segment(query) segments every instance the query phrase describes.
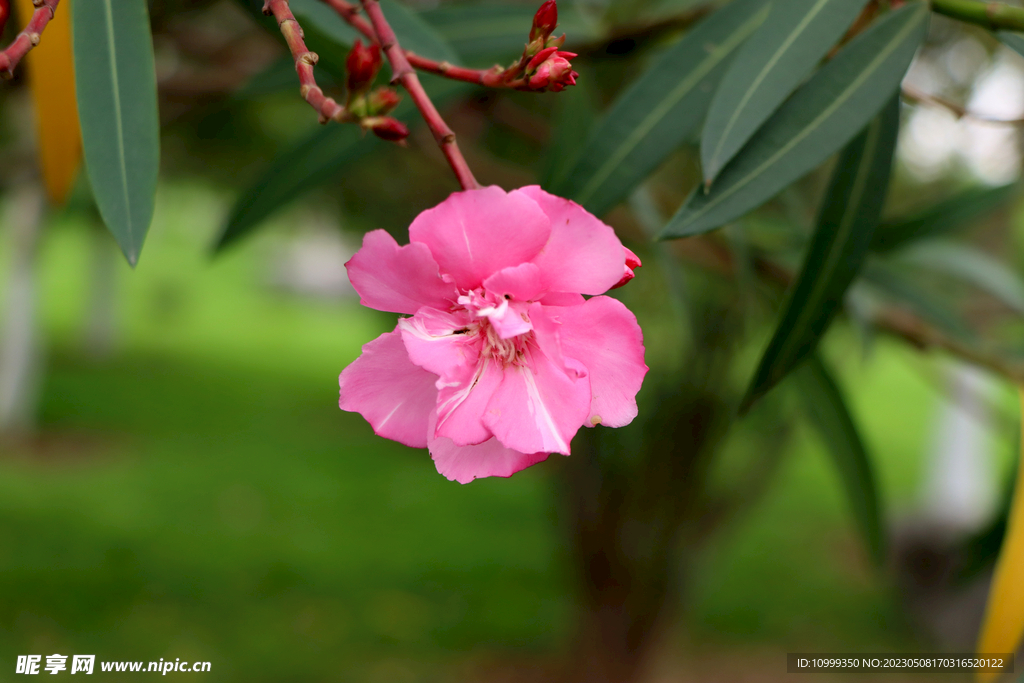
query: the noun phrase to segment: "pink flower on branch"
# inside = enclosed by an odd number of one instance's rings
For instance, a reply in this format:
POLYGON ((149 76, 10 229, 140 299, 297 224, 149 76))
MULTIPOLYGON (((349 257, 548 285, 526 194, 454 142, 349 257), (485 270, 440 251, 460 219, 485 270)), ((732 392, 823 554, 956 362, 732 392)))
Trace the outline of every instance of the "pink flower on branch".
POLYGON ((455 193, 439 205, 420 214, 409 228, 411 243, 401 247, 383 229, 366 234, 362 249, 347 264, 349 276, 364 306, 405 314, 394 330, 363 346, 363 354, 340 374, 340 408, 362 414, 379 435, 416 448, 428 447, 439 473, 462 483, 486 476, 509 476, 556 453, 569 454, 571 440, 581 426, 622 426, 630 423, 637 413, 635 398, 646 372, 642 334, 634 316, 617 300, 601 295, 640 264, 609 227, 577 205, 532 186, 509 192, 493 187, 455 193))

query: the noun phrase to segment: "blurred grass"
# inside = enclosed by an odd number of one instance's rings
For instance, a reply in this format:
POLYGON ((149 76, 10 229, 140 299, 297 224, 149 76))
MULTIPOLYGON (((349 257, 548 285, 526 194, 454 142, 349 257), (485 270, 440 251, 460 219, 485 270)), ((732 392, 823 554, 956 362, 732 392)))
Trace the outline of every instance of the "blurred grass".
MULTIPOLYGON (((216 681, 456 681, 459 664, 484 652, 543 658, 561 650, 570 634, 572 611, 570 571, 558 524, 554 475, 558 463, 543 464, 506 480, 484 480, 462 487, 437 475, 427 455, 375 437, 361 418, 337 410, 337 374, 370 339, 392 326, 394 320, 356 305, 297 298, 267 289, 266 270, 283 232, 306 217, 298 210, 286 213, 273 228, 214 262, 206 255, 226 202, 196 186, 162 186, 154 225, 136 272, 119 265, 120 350, 108 361, 91 360, 82 350, 93 236, 73 218, 57 219, 44 246, 44 318, 51 351, 42 402, 43 437, 0 456, 0 661, 13 664, 16 654, 95 653, 102 660, 194 659, 212 661, 216 681)), ((890 585, 870 568, 850 522, 838 483, 818 440, 803 431, 763 501, 712 543, 691 580, 687 628, 696 638, 737 647, 758 644, 784 649, 897 650, 915 641, 890 585)), ((890 512, 912 506, 937 395, 899 350, 882 344, 871 363, 845 363, 845 385, 874 453, 890 512)), ((733 439, 731 451, 757 449, 756 435, 733 439)))

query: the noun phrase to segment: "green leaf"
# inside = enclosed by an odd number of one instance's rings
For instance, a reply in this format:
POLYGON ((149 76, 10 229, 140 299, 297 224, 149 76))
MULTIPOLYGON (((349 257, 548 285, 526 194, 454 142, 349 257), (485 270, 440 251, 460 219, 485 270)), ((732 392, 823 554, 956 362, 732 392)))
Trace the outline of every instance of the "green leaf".
POLYGON ((941 202, 918 214, 901 220, 883 222, 876 231, 871 247, 872 251, 881 253, 896 250, 914 241, 949 233, 983 218, 1005 204, 1017 193, 1018 189, 1015 183, 998 187, 973 189, 941 202))
POLYGON ((999 31, 996 35, 1002 43, 1016 52, 1024 57, 1024 36, 1019 33, 1008 31, 999 31))
POLYGON ((597 122, 597 109, 592 81, 582 80, 573 87, 559 93, 555 103, 551 139, 545 152, 541 173, 540 184, 547 189, 553 186, 568 172, 574 158, 578 156, 589 132, 597 122))
POLYGON ((768 120, 743 149, 722 171, 708 194, 696 189, 663 230, 660 238, 678 238, 707 232, 756 208, 820 164, 862 130, 897 90, 901 79, 925 34, 929 12, 925 2, 913 2, 887 14, 877 23, 845 46, 838 55, 819 70, 768 120))
POLYGON ((154 58, 146 0, 91 0, 76 3, 72 15, 77 101, 87 173, 100 213, 131 266, 135 266, 153 215, 159 165, 159 126, 154 58))
POLYGON ((854 517, 872 559, 879 566, 884 563, 887 543, 877 486, 867 451, 839 388, 826 367, 817 355, 813 355, 794 375, 804 408, 833 458, 854 517))
POLYGON ((769 10, 763 0, 737 0, 701 22, 646 70, 616 101, 593 131, 571 169, 553 189, 558 194, 574 199, 593 213, 600 215, 627 197, 638 184, 683 143, 704 117, 715 83, 723 73, 728 59, 763 20, 769 10))
POLYGON ((1024 281, 1017 273, 989 255, 966 244, 935 240, 910 247, 899 254, 898 260, 909 265, 922 267, 932 271, 958 278, 988 293, 1019 313, 1024 314, 1024 281))
POLYGON ((908 278, 905 268, 878 258, 872 258, 863 265, 861 272, 861 283, 886 299, 913 312, 954 337, 967 341, 973 338, 973 332, 957 311, 951 308, 946 301, 925 290, 908 278))
MULTIPOLYGON (((416 54, 433 60, 460 63, 460 56, 447 39, 421 16, 394 0, 380 0, 381 7, 403 48, 416 54)), ((531 24, 526 27, 527 34, 531 24)))
POLYGON ((756 371, 741 408, 742 412, 769 390, 813 352, 842 305, 845 292, 856 276, 867 255, 872 236, 880 217, 885 198, 899 126, 899 99, 894 97, 880 115, 845 149, 836 166, 817 221, 817 226, 802 267, 785 306, 780 321, 756 371))
POLYGON ((708 184, 756 131, 800 84, 843 35, 865 4, 864 0, 788 0, 774 3, 764 23, 739 51, 713 98, 701 139, 701 160, 705 180, 708 184))
POLYGON ((307 191, 330 179, 338 170, 368 154, 374 147, 376 138, 364 137, 358 126, 337 124, 321 127, 276 158, 266 172, 253 184, 243 191, 230 211, 228 220, 215 246, 217 252, 245 237, 277 210, 307 191))
MULTIPOLYGON (((251 185, 240 194, 214 247, 214 252, 219 252, 252 232, 276 211, 314 188, 330 180, 338 171, 357 162, 380 145, 388 144, 362 132, 357 125, 332 123, 319 128, 273 160, 266 171, 251 185)), ((424 85, 437 106, 473 89, 470 85, 439 78, 423 78, 424 85)), ((407 121, 419 119, 410 100, 405 98, 393 115, 407 121)))

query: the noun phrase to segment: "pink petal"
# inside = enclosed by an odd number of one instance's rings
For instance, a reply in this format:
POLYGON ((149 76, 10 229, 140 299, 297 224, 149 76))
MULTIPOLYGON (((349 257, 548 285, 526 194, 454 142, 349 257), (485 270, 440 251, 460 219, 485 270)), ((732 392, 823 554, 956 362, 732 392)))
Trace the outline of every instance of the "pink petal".
POLYGON ((438 394, 437 405, 438 423, 433 436, 450 438, 457 446, 481 444, 493 435, 483 421, 484 413, 492 396, 502 381, 502 370, 491 359, 481 359, 476 367, 465 368, 463 374, 457 377, 439 379, 437 383, 438 394))
POLYGON ((568 292, 546 292, 539 300, 546 306, 572 306, 584 304, 585 299, 582 295, 568 292))
POLYGON ((644 362, 644 350, 642 333, 634 315, 619 301, 605 296, 590 298, 584 305, 557 309, 561 321, 560 336, 562 350, 565 356, 580 361, 588 369, 593 397, 587 426, 601 424, 612 427, 620 427, 630 423, 637 413, 636 397, 648 368, 644 362))
POLYGON ((383 230, 374 230, 364 236, 362 248, 345 264, 353 286, 360 295, 362 304, 378 310, 410 314, 425 306, 448 309, 457 297, 457 291, 453 285, 442 280, 436 263, 425 245, 415 243, 400 247, 392 236, 383 230))
POLYGON ((401 337, 397 332, 389 332, 364 345, 362 355, 344 369, 339 378, 340 392, 339 406, 342 410, 359 413, 370 423, 377 435, 394 440, 412 447, 421 448, 427 445, 428 419, 437 404, 436 376, 416 366, 410 361, 401 337))
POLYGON ((532 331, 533 327, 527 312, 529 304, 522 302, 503 301, 501 305, 492 313, 487 314, 488 319, 500 338, 507 339, 532 331))
POLYGON ((562 368, 565 373, 572 379, 586 377, 588 373, 585 367, 577 360, 565 358, 562 351, 560 335, 561 318, 558 313, 560 309, 548 307, 536 302, 531 305, 529 312, 535 333, 534 337, 542 353, 558 367, 562 368))
POLYGON ((625 257, 622 245, 612 229, 574 202, 548 193, 536 186, 528 186, 515 191, 533 199, 551 221, 551 237, 533 261, 542 271, 547 290, 595 295, 605 292, 623 277, 625 257))
POLYGON ((451 275, 461 290, 470 290, 480 286, 485 279, 503 268, 530 261, 548 241, 550 231, 549 220, 531 199, 515 192, 507 194, 500 187, 491 187, 454 193, 442 203, 419 214, 409 228, 411 242, 426 244, 443 273, 451 275))
POLYGON ((540 269, 534 263, 523 263, 517 266, 502 269, 486 279, 483 284, 487 291, 496 295, 520 301, 530 301, 536 298, 545 291, 544 283, 540 269))
POLYGON ((466 310, 453 313, 424 307, 411 318, 404 318, 399 320, 397 329, 400 333, 410 360, 416 365, 436 375, 446 378, 463 375, 470 368, 476 368, 483 341, 475 327, 471 330, 472 317, 466 310))
POLYGON ((568 376, 564 368, 551 360, 538 347, 532 346, 521 359, 521 364, 507 367, 500 385, 493 393, 483 419, 484 423, 504 446, 522 452, 556 452, 569 455, 569 443, 587 416, 591 402, 589 380, 585 377, 574 380, 568 376))
MULTIPOLYGON (((438 472, 450 480, 465 484, 475 479, 492 476, 507 477, 523 469, 543 461, 548 457, 547 453, 524 454, 504 447, 493 437, 479 445, 457 446, 451 439, 441 437, 429 440, 428 447, 438 472)), ((431 416, 431 420, 436 420, 436 416, 431 416)))

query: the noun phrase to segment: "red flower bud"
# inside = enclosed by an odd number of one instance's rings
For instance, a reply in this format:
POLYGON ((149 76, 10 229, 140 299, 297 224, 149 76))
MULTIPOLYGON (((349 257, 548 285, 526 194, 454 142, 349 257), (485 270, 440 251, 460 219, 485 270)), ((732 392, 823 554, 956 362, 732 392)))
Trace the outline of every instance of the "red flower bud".
POLYGON ((364 46, 360 40, 356 40, 351 49, 346 60, 347 76, 347 84, 350 94, 364 91, 371 85, 382 64, 379 45, 375 44, 364 46))
POLYGON ((640 259, 629 249, 623 246, 625 258, 625 271, 622 279, 610 289, 614 289, 624 285, 634 278, 634 270, 642 266, 640 259))
POLYGON ((384 115, 390 113, 399 103, 401 98, 397 91, 388 87, 379 87, 372 91, 369 96, 369 111, 370 115, 384 115))
POLYGON ((568 85, 574 85, 579 74, 572 70, 569 60, 577 56, 575 53, 559 51, 557 47, 548 47, 538 53, 527 64, 528 83, 529 87, 535 90, 549 89, 554 92, 558 92, 568 85))
POLYGON ((531 30, 529 39, 531 42, 540 36, 545 40, 550 35, 557 25, 557 6, 555 0, 546 0, 536 12, 531 30))
POLYGON ((0 35, 2 33, 10 14, 9 0, 0 0, 0 35))
POLYGON ((395 142, 402 142, 409 134, 409 129, 402 123, 391 117, 370 117, 362 120, 362 124, 370 128, 374 135, 382 139, 395 142))

